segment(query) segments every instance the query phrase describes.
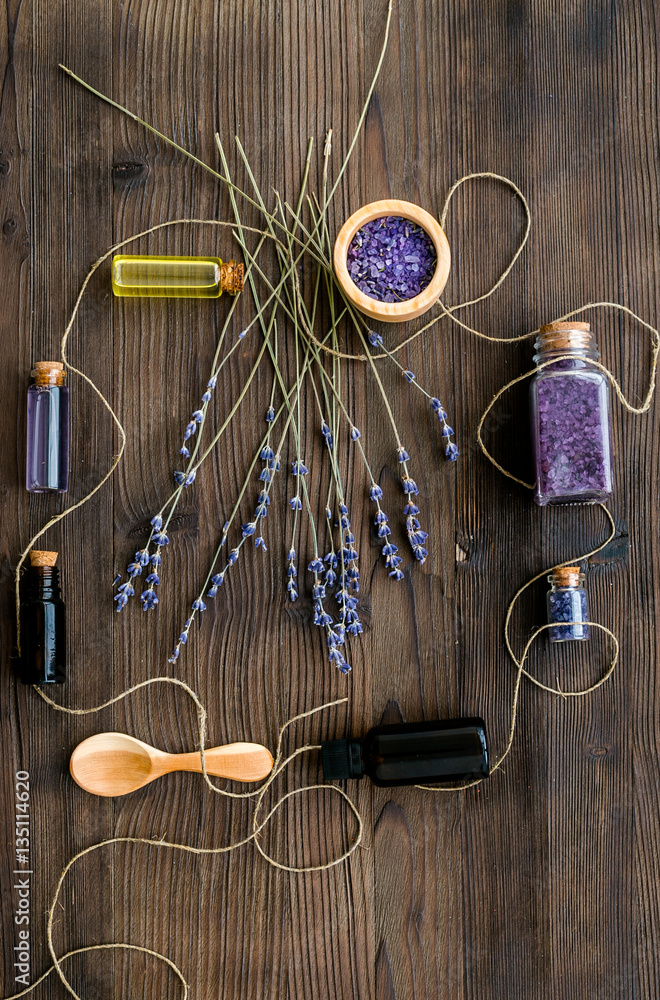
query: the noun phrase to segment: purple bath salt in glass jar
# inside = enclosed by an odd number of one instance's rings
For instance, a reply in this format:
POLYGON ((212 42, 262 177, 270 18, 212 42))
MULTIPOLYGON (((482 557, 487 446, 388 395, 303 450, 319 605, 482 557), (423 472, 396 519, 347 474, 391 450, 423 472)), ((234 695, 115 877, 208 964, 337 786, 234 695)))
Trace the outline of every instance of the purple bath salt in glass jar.
POLYGON ((68 486, 69 408, 69 391, 66 385, 66 373, 62 362, 36 362, 31 374, 32 381, 28 389, 27 422, 26 489, 33 493, 67 492, 68 486))
POLYGON ((611 445, 608 377, 591 363, 600 357, 595 340, 588 323, 572 322, 556 322, 541 328, 535 347, 537 351, 534 358, 537 365, 546 364, 533 378, 531 386, 531 421, 536 480, 534 499, 538 505, 595 503, 607 500, 612 494, 611 445))
POLYGON ((589 625, 584 623, 589 621, 587 596, 584 586, 584 577, 579 566, 567 566, 557 568, 547 577, 552 587, 547 596, 547 607, 548 623, 552 625, 548 630, 550 641, 557 642, 589 639, 589 625))

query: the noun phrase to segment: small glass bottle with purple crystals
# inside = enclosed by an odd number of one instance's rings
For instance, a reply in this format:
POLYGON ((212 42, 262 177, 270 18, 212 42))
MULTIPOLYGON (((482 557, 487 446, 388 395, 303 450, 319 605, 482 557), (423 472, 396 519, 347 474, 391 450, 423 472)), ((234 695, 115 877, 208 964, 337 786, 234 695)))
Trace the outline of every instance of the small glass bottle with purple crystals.
POLYGON ((584 586, 584 575, 578 566, 564 566, 556 569, 547 577, 552 589, 547 593, 547 607, 548 623, 553 626, 548 629, 550 641, 558 642, 589 639, 589 625, 584 623, 589 621, 587 596, 584 586))
POLYGON ((68 490, 69 415, 69 391, 66 385, 66 372, 61 362, 46 361, 36 363, 31 373, 32 381, 28 389, 27 422, 26 489, 32 493, 62 493, 68 490))
POLYGON ((588 323, 574 322, 556 322, 541 328, 536 344, 535 363, 540 364, 560 358, 555 364, 548 364, 534 376, 531 386, 531 423, 536 476, 535 500, 538 505, 595 503, 607 500, 612 492, 611 443, 609 389, 608 377, 591 363, 601 358, 588 323))

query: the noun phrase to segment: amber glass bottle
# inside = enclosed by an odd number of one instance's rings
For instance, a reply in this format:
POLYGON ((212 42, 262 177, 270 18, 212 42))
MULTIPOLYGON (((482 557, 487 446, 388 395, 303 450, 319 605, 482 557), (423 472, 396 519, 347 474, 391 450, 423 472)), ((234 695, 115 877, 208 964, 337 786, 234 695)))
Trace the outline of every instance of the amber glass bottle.
POLYGON ((392 786, 423 783, 439 783, 486 778, 489 772, 489 765, 484 722, 478 718, 384 725, 372 728, 363 739, 349 739, 329 741, 322 744, 322 763, 325 779, 360 778, 365 774, 378 786, 392 786))
POLYGON ((57 553, 32 550, 30 554, 30 565, 23 583, 24 589, 20 608, 21 650, 21 680, 26 684, 37 684, 42 685, 63 683, 65 679, 66 636, 65 629, 65 607, 60 595, 59 571, 55 565, 57 553))

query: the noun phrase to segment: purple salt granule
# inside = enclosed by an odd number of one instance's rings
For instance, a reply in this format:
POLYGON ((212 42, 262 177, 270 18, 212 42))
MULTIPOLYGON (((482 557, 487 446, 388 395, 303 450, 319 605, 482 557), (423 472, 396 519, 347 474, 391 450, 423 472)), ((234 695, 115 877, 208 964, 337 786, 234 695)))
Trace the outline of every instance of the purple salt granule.
POLYGON ((539 379, 536 388, 536 471, 537 475, 536 500, 541 503, 560 498, 579 500, 599 499, 611 493, 611 472, 607 388, 600 376, 585 376, 574 372, 539 379))
POLYGON ((416 296, 428 286, 436 270, 437 258, 435 247, 428 233, 420 226, 408 219, 396 216, 383 216, 364 225, 353 237, 347 253, 347 266, 350 277, 360 290, 371 298, 384 302, 393 303, 410 299, 416 296))
POLYGON ((554 625, 548 630, 550 641, 561 641, 589 639, 589 626, 580 623, 588 620, 587 594, 583 588, 567 588, 551 591, 547 596, 548 622, 554 625), (574 623, 565 625, 555 624, 562 622, 569 622, 574 623))

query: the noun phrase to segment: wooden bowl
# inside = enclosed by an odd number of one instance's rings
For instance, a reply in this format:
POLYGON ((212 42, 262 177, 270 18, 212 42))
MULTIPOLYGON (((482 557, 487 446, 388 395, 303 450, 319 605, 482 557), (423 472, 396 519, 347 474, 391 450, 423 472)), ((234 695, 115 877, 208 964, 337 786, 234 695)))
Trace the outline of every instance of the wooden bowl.
POLYGON ((412 203, 392 199, 369 203, 350 216, 339 232, 334 247, 334 266, 337 279, 349 301, 364 314, 371 318, 390 323, 405 322, 423 314, 438 300, 446 284, 450 269, 451 256, 447 239, 437 220, 422 208, 412 203), (436 270, 429 284, 420 294, 404 301, 392 303, 382 302, 363 293, 352 280, 347 267, 347 255, 350 244, 357 231, 367 223, 383 216, 396 216, 409 219, 423 228, 432 240, 437 254, 436 270))

